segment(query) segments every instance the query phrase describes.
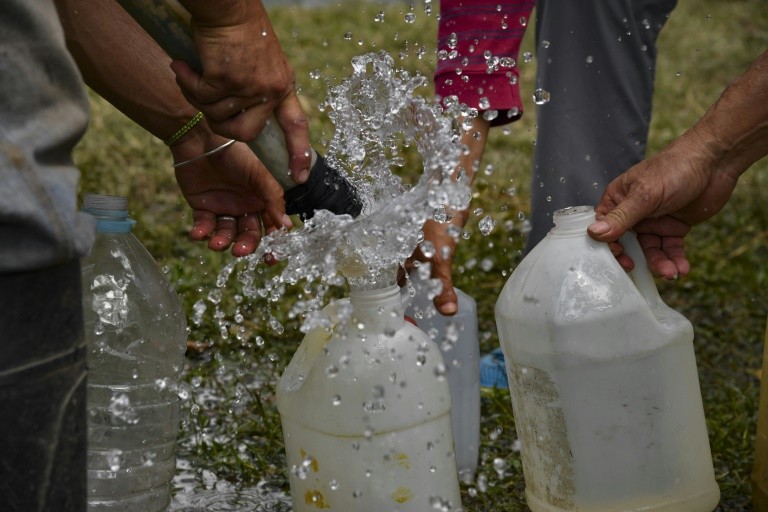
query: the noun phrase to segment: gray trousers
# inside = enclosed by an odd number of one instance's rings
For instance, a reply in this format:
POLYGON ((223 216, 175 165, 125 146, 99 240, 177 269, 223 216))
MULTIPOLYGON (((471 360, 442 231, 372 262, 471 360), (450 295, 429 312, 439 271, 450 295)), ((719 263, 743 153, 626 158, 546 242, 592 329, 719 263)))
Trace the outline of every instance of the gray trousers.
POLYGON ((79 262, 75 262, 42 270, 0 274, 0 344, 2 351, 0 358, 0 510, 15 512, 81 512, 85 510, 86 490, 86 377, 79 262))
POLYGON ((0 510, 14 512, 84 512, 86 507, 86 382, 79 258, 87 251, 94 236, 93 219, 77 212, 76 188, 79 175, 71 160, 71 151, 87 126, 88 102, 79 72, 66 49, 63 34, 54 5, 50 0, 1 0, 0 5, 0 351, 0 510))
POLYGON ((651 115, 657 36, 678 0, 538 0, 536 5, 537 87, 550 93, 550 101, 536 107, 538 127, 531 182, 531 227, 526 246, 527 253, 546 235, 553 225, 553 211, 570 206, 596 205, 608 183, 621 173, 644 158, 651 115))

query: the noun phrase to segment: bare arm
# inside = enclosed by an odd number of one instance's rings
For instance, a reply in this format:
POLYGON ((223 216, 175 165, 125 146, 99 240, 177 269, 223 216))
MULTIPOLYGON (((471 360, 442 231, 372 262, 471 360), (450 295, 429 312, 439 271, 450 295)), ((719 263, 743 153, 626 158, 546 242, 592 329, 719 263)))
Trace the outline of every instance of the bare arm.
MULTIPOLYGON (((75 59, 87 84, 135 122, 162 140, 166 140, 195 115, 197 109, 186 100, 177 86, 174 74, 169 67, 170 59, 162 50, 115 1, 55 0, 64 29, 68 47, 75 59)), ((264 231, 291 226, 289 218, 285 216, 281 189, 245 144, 237 144, 210 158, 204 158, 177 169, 176 176, 181 191, 193 210, 194 224, 191 231, 192 238, 198 240, 210 238, 209 247, 214 250, 224 250, 234 243, 233 252, 240 256, 254 251, 264 231), (238 217, 236 224, 218 219, 219 214, 238 217)), ((213 133, 204 120, 170 148, 175 162, 192 159, 228 140, 213 133)))
MULTIPOLYGON (((456 313, 458 308, 458 299, 452 283, 452 267, 453 257, 458 240, 455 236, 451 234, 451 230, 461 230, 467 222, 469 215, 469 210, 462 210, 454 213, 452 219, 446 223, 440 223, 430 219, 424 224, 423 229, 425 239, 434 245, 434 254, 427 258, 418 247, 410 259, 431 263, 431 279, 441 279, 443 286, 442 290, 433 300, 436 309, 443 315, 452 315, 456 313)), ((462 134, 462 143, 468 149, 461 156, 457 173, 462 172, 468 185, 472 183, 483 154, 491 123, 478 116, 473 120, 472 128, 462 134)))

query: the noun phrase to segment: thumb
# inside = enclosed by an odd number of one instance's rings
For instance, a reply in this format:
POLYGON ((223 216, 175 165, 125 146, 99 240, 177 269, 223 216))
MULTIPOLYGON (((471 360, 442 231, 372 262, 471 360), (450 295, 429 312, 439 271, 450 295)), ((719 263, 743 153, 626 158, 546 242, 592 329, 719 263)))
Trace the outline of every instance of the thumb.
POLYGON ((617 241, 625 232, 631 229, 639 222, 653 212, 653 208, 648 199, 644 200, 631 192, 618 202, 614 202, 611 198, 611 184, 604 194, 595 210, 598 212, 596 221, 586 228, 590 237, 598 241, 605 242, 617 241), (612 207, 608 205, 616 205, 612 207))
POLYGON ((458 307, 458 297, 453 286, 451 272, 451 260, 433 261, 432 274, 432 279, 439 279, 442 283, 442 291, 434 297, 433 303, 438 312, 445 316, 451 316, 457 313, 458 307))
POLYGON ((203 89, 205 85, 201 74, 194 70, 190 65, 183 61, 179 60, 173 60, 170 65, 171 70, 174 72, 177 83, 188 101, 199 109, 201 104, 211 102, 214 98, 210 97, 210 92, 203 89))

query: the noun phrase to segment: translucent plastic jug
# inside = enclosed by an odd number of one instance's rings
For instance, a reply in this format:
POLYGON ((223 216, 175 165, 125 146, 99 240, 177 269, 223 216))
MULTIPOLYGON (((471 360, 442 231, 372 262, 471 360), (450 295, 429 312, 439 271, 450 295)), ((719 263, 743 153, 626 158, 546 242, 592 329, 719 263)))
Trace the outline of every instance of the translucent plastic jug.
POLYGON ((766 325, 761 378, 755 448, 755 460, 751 476, 753 505, 756 512, 768 512, 768 325, 766 325))
POLYGON ((420 512, 436 509, 460 510, 461 504, 451 429, 449 385, 442 373, 443 359, 437 346, 424 332, 404 320, 399 287, 389 286, 383 289, 351 291, 350 298, 332 304, 327 308, 329 328, 318 327, 308 332, 280 379, 277 392, 277 404, 282 420, 294 512, 324 510, 335 512, 420 512))
POLYGON ((127 200, 122 197, 92 195, 85 198, 84 209, 98 218, 98 233, 90 254, 83 261, 82 271, 85 335, 88 342, 88 397, 88 512, 157 512, 166 510, 170 503, 172 479, 175 471, 175 454, 179 405, 176 386, 182 368, 187 336, 185 316, 179 299, 151 256, 131 232, 134 221, 127 217, 127 200))
POLYGON ((555 227, 516 268, 500 294, 495 311, 501 344, 504 351, 517 433, 521 441, 527 503, 534 512, 585 511, 593 512, 626 511, 710 512, 717 506, 720 492, 715 481, 693 349, 693 328, 685 318, 662 302, 634 234, 621 240, 636 266, 630 274, 621 268, 607 245, 590 240, 585 230, 595 217, 592 207, 574 207, 555 212, 555 227))
POLYGON ((471 481, 477 469, 478 463, 480 438, 480 360, 477 319, 477 310, 475 300, 460 289, 454 288, 458 298, 458 310, 454 316, 444 316, 436 310, 429 293, 430 285, 429 281, 420 279, 418 272, 412 272, 410 277, 415 293, 412 298, 407 287, 403 289, 407 315, 415 321, 418 327, 434 339, 443 354, 452 400, 451 418, 457 465, 461 481, 471 481))

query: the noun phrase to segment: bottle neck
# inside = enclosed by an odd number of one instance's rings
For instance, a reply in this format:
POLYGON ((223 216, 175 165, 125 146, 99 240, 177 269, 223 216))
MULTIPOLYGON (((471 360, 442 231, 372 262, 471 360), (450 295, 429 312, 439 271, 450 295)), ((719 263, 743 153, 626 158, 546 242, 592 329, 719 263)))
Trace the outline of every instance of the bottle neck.
POLYGON ((350 300, 354 313, 354 321, 361 325, 361 329, 365 331, 379 331, 398 330, 403 324, 404 309, 401 301, 400 290, 397 284, 383 288, 366 290, 352 289, 350 293, 350 300))
POLYGON ((127 201, 124 197, 100 195, 89 195, 85 197, 85 203, 82 211, 93 215, 97 220, 97 233, 130 233, 136 221, 132 219, 128 218, 127 205, 127 201))
POLYGON ((570 207, 558 210, 554 213, 554 222, 555 226, 551 233, 555 237, 563 236, 586 235, 586 228, 595 221, 595 214, 593 206, 578 206, 574 207, 570 207))

